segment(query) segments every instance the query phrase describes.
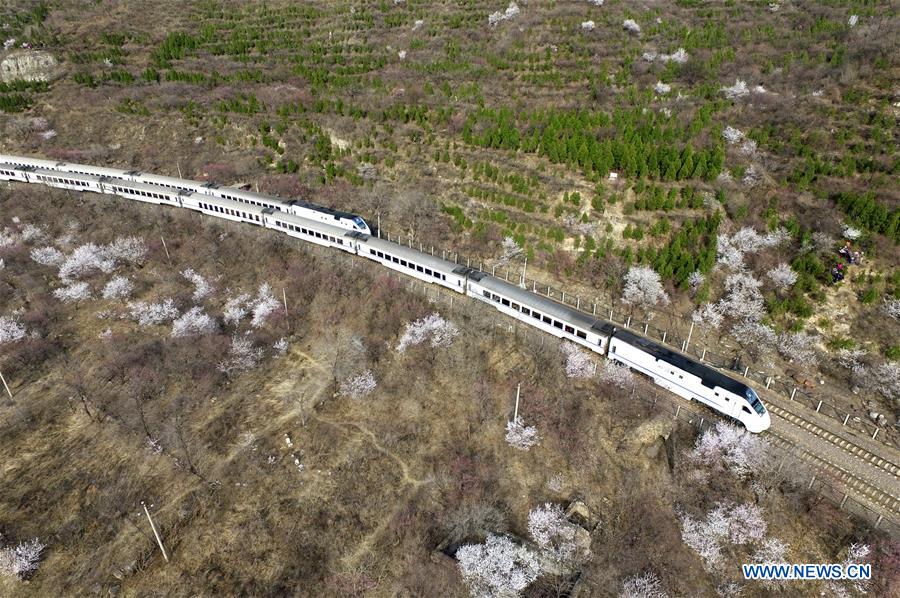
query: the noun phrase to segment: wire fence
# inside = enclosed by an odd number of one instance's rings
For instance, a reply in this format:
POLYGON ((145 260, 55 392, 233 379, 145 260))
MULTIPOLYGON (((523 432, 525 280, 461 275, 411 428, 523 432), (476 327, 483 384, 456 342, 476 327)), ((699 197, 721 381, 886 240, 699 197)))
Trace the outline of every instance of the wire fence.
POLYGON ((597 298, 585 298, 528 277, 526 263, 520 272, 506 264, 495 264, 416 241, 410 236, 403 237, 383 231, 385 239, 458 263, 466 265, 518 285, 534 293, 552 299, 590 315, 636 331, 686 353, 713 367, 738 374, 757 384, 759 389, 764 388, 769 394, 776 393, 788 401, 839 422, 841 426, 855 433, 894 448, 898 446, 889 429, 878 425, 866 417, 839 406, 824 396, 821 390, 813 391, 780 378, 773 372, 742 362, 734 350, 727 356, 705 342, 709 336, 707 331, 682 314, 659 308, 651 308, 641 315, 597 298), (664 327, 654 322, 667 321, 670 326, 664 327))

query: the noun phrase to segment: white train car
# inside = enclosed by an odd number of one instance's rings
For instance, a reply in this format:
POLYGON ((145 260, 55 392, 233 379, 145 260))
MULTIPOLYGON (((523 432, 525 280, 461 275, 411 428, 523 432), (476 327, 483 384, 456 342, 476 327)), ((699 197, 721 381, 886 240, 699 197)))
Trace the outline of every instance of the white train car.
POLYGON ((425 282, 436 284, 461 293, 465 292, 464 277, 454 272, 456 264, 404 246, 378 238, 359 233, 351 233, 357 240, 359 255, 381 264, 386 267, 425 282))
POLYGON ((771 422, 769 414, 752 388, 684 355, 625 330, 617 330, 611 335, 607 358, 627 366, 650 377, 656 384, 688 400, 696 400, 725 415, 740 421, 749 431, 758 433, 768 428, 771 422))
POLYGON ((482 272, 468 269, 467 288, 469 296, 490 304, 501 312, 525 323, 558 337, 574 342, 602 355, 605 354, 608 340, 614 329, 610 324, 577 310, 482 272))
MULTIPOLYGON (((341 228, 305 219, 283 212, 276 212, 270 208, 257 208, 253 209, 261 209, 264 216, 263 225, 293 237, 315 244, 333 248, 350 253, 357 253, 357 241, 353 233, 341 228)), ((244 209, 250 209, 247 205, 244 209)))

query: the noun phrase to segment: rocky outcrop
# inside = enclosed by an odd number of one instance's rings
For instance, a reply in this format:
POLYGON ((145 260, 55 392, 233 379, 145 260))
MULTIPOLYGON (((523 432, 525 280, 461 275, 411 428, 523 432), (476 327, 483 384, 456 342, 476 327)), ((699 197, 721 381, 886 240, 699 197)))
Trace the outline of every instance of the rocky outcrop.
POLYGON ((7 83, 14 80, 37 81, 50 81, 61 73, 59 64, 54 56, 50 52, 39 50, 23 50, 10 53, 0 63, 0 80, 7 83))

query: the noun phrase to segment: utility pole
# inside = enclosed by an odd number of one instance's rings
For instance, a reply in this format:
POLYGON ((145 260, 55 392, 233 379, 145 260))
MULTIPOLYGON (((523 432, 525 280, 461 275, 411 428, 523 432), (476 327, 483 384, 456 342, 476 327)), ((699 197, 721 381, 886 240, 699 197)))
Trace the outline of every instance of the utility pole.
POLYGON ((144 501, 142 501, 141 504, 150 523, 152 530, 166 562, 170 561, 167 554, 157 530, 144 501))
POLYGON ((691 340, 692 334, 694 327, 694 323, 692 320, 690 327, 689 334, 686 341, 685 346, 685 352, 687 351, 689 344, 691 340))
POLYGON ((0 381, 2 381, 4 387, 10 399, 13 400, 13 396, 9 388, 5 379, 2 374, 2 372, 0 372, 0 381))
POLYGON ((514 412, 514 417, 513 422, 517 422, 518 416, 517 416, 519 404, 520 396, 521 383, 520 382, 517 386, 517 392, 515 405, 514 412))
POLYGON ((377 215, 377 223, 378 237, 380 240, 381 236, 380 215, 380 212, 378 212, 377 215))
POLYGON ((526 288, 525 278, 526 274, 527 264, 527 256, 526 254, 524 261, 520 285, 523 289, 526 288))
POLYGON ((161 236, 161 240, 166 254, 167 256, 167 260, 171 262, 171 258, 167 248, 166 241, 165 243, 164 237, 161 236))
POLYGON ((284 304, 285 314, 286 316, 288 314, 288 310, 286 296, 286 290, 287 289, 283 288, 283 300, 284 304))

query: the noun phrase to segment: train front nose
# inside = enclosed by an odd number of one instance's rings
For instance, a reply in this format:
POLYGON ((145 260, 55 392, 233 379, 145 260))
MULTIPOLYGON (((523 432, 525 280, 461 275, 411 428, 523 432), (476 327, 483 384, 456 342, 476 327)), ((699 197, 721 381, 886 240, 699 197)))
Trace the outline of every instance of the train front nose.
POLYGON ((771 423, 771 417, 767 409, 759 419, 759 423, 760 429, 757 431, 761 432, 766 430, 770 427, 771 423))

